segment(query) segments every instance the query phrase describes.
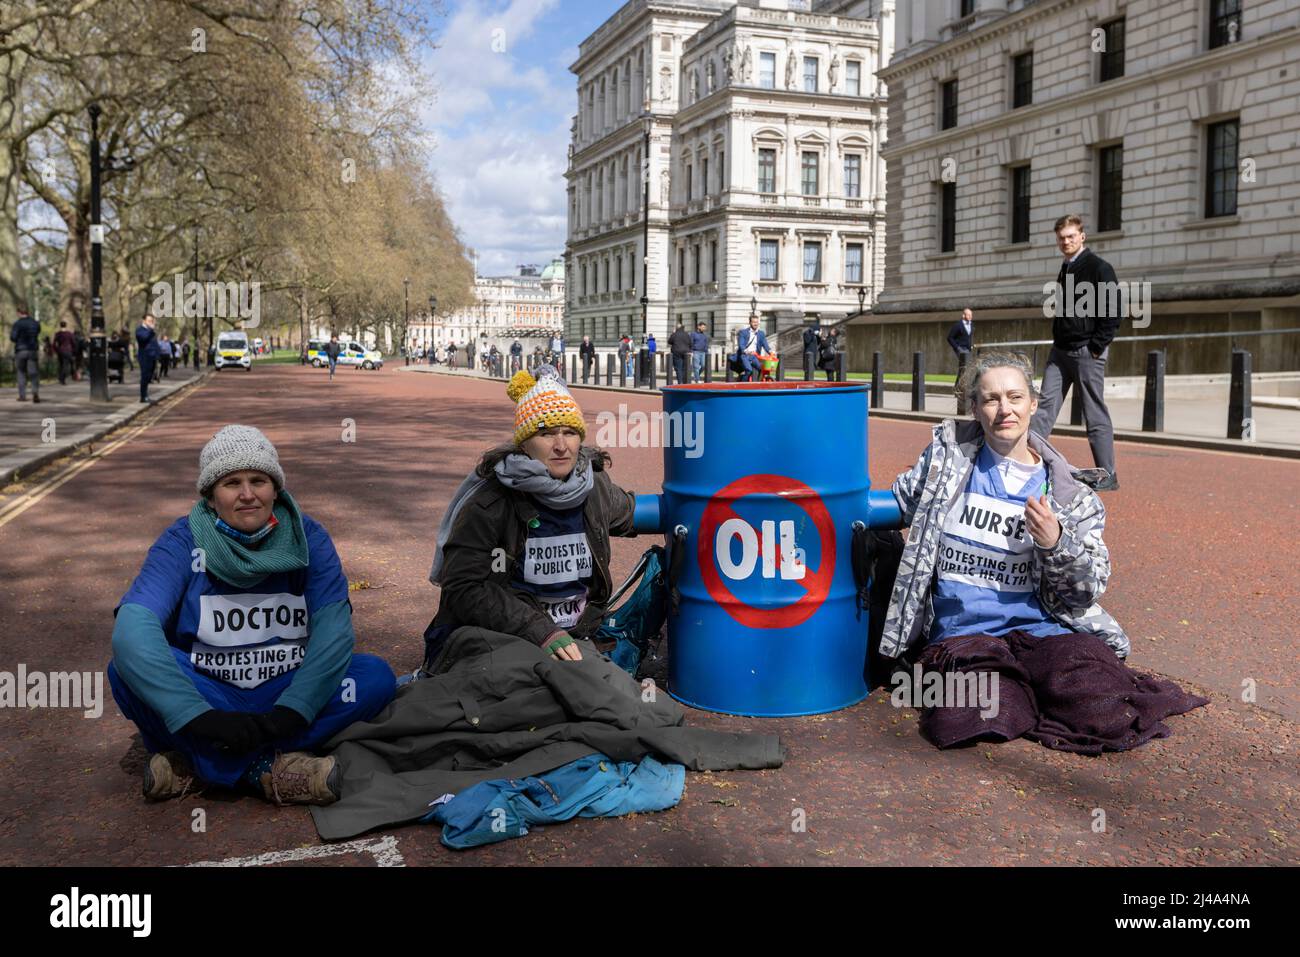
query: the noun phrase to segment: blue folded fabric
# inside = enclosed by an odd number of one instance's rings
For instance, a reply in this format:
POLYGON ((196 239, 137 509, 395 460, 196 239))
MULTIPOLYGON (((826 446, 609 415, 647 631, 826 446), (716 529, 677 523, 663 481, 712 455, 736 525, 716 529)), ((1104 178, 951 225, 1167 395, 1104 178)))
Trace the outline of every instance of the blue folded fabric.
POLYGON ((531 826, 557 823, 576 817, 614 817, 636 812, 662 811, 678 804, 684 791, 685 769, 682 764, 665 764, 648 755, 639 762, 618 762, 596 753, 539 776, 522 779, 502 779, 478 783, 443 803, 438 803, 420 821, 443 824, 441 843, 456 850, 498 842, 527 834, 531 826))

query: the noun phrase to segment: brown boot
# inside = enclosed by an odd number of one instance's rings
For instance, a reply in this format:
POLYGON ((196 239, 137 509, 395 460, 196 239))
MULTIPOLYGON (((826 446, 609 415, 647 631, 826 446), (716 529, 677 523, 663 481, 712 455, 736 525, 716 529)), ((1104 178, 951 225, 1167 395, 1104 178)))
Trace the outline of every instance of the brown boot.
POLYGON ((144 770, 142 788, 144 797, 151 801, 160 801, 183 796, 187 793, 202 791, 203 784, 196 776, 185 756, 177 751, 153 754, 144 770))
POLYGON ((338 782, 338 767, 335 757, 316 757, 303 751, 276 755, 269 772, 261 774, 260 782, 266 799, 281 806, 289 804, 327 805, 334 803, 340 796, 338 782))

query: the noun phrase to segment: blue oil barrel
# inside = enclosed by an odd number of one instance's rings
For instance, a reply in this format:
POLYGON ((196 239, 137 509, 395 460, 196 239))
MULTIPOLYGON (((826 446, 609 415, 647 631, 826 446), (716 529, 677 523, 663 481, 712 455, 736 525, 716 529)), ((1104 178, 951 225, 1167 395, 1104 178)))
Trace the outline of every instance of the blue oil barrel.
POLYGON ((676 385, 663 389, 665 477, 663 496, 638 496, 638 527, 661 529, 682 552, 677 574, 680 608, 669 619, 670 694, 687 705, 719 712, 753 716, 791 716, 827 712, 857 703, 869 693, 864 674, 868 637, 867 611, 858 609, 850 546, 855 521, 876 528, 899 527, 899 511, 890 492, 869 492, 867 386, 853 383, 762 382, 676 385))

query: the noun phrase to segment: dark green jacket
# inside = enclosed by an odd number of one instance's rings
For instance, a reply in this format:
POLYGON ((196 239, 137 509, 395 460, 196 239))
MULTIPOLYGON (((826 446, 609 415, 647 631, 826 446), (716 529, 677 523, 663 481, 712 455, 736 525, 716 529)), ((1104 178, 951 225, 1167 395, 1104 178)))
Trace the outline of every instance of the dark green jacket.
POLYGON ((370 722, 355 722, 324 745, 339 761, 341 800, 329 806, 311 808, 320 837, 329 841, 415 820, 429 811, 429 803, 444 794, 456 794, 481 781, 536 776, 597 752, 618 761, 637 761, 649 753, 696 771, 777 768, 785 757, 777 734, 743 733, 685 726, 684 709, 662 689, 642 685, 588 643, 581 643, 582 661, 559 661, 517 637, 468 626, 456 630, 430 668, 432 676, 402 686, 391 704, 370 722))
MULTIPOLYGON (((554 622, 530 594, 513 589, 509 584, 524 553, 528 524, 539 515, 528 495, 507 488, 493 477, 465 503, 452 528, 445 547, 440 604, 429 631, 471 625, 522 637, 539 646, 557 629, 554 622)), ((591 460, 596 471, 594 486, 584 505, 583 516, 594 565, 587 607, 580 621, 568 632, 575 637, 589 637, 606 613, 605 605, 613 590, 610 574, 611 536, 630 537, 636 534, 633 528, 634 495, 614 485, 598 459, 591 460)))

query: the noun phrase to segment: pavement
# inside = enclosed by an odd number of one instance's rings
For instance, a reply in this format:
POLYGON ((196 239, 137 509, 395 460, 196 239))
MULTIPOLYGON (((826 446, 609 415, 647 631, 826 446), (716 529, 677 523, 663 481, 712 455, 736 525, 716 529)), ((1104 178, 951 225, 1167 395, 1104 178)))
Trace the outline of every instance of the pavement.
MULTIPOLYGON (((78 382, 71 379, 62 385, 56 380, 41 382, 40 403, 32 403, 30 391, 26 403, 18 403, 16 387, 0 388, 0 408, 7 410, 0 420, 0 487, 17 477, 31 473, 46 463, 84 447, 148 410, 148 404, 139 402, 139 371, 127 372, 124 384, 109 382, 109 402, 91 400, 88 376, 78 382)), ((187 367, 170 371, 168 377, 150 386, 150 398, 159 402, 202 377, 203 372, 187 367)))
MULTIPOLYGON (((1131 752, 1083 758, 1022 741, 940 752, 919 738, 915 711, 895 708, 880 688, 856 706, 832 714, 790 719, 745 719, 689 710, 687 723, 704 727, 777 732, 789 751, 785 767, 770 771, 689 775, 682 803, 668 812, 617 819, 578 820, 470 853, 445 850, 433 830, 416 824, 323 849, 306 811, 215 792, 153 805, 141 800, 140 775, 145 758, 133 727, 107 699, 98 718, 74 709, 0 710, 0 864, 93 865, 185 864, 194 862, 453 865, 746 864, 1296 864, 1300 807, 1300 680, 1296 667, 1300 553, 1300 460, 1129 443, 1118 449, 1123 488, 1105 496, 1114 573, 1104 603, 1132 635, 1134 668, 1168 677, 1212 700, 1209 706, 1170 720, 1173 735, 1131 752)), ((103 672, 109 658, 112 612, 160 531, 191 507, 200 446, 221 424, 257 424, 276 444, 294 496, 331 532, 351 584, 358 650, 385 656, 399 673, 416 667, 437 594, 426 580, 435 528, 452 493, 482 450, 510 433, 514 412, 500 381, 383 371, 339 375, 333 383, 310 367, 274 366, 241 376, 217 376, 104 440, 95 458, 59 462, 0 494, 0 603, 5 625, 0 670, 103 672)), ((914 462, 929 437, 929 423, 879 418, 870 425, 870 475, 878 488, 914 462)), ((612 478, 634 492, 658 492, 664 479, 660 449, 614 448, 612 478)), ((583 390, 579 397, 592 428, 601 409, 656 410, 658 396, 583 390)), ((621 580, 649 541, 615 541, 612 574, 621 580)), ((1055 443, 1074 462, 1089 462, 1086 442, 1066 435, 1055 443)))
MULTIPOLYGON (((1142 432, 1143 401, 1140 396, 1110 394, 1112 383, 1108 380, 1107 406, 1118 441, 1132 441, 1300 457, 1300 410, 1285 403, 1268 407, 1260 402, 1281 400, 1256 400, 1253 410, 1253 439, 1228 439, 1228 386, 1203 391, 1211 393, 1194 397, 1166 397, 1164 431, 1157 433, 1142 432)), ((911 413, 910 384, 891 380, 882 394, 883 407, 876 413, 932 421, 956 415, 957 403, 949 385, 929 381, 925 413, 911 413)), ((487 378, 482 372, 423 365, 402 368, 405 372, 487 378)), ((1084 436, 1087 432, 1083 426, 1069 426, 1070 402, 1068 397, 1059 414, 1054 434, 1084 436)), ((584 387, 646 393, 647 389, 593 384, 584 387)), ((871 376, 853 380, 869 385, 871 376)))

